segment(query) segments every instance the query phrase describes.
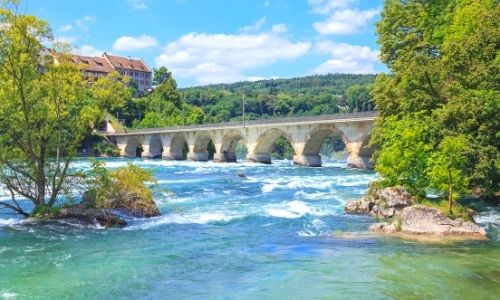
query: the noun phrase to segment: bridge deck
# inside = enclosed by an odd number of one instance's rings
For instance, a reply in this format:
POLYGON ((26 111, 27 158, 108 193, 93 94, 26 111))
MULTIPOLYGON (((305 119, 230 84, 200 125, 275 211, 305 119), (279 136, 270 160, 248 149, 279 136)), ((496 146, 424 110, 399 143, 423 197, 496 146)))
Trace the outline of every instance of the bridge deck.
POLYGON ((242 121, 192 125, 160 128, 127 129, 126 132, 118 132, 114 133, 106 132, 100 132, 103 134, 109 136, 130 136, 146 134, 179 132, 194 131, 200 131, 221 129, 240 128, 243 126, 248 127, 254 127, 278 125, 289 125, 312 124, 338 123, 353 122, 370 121, 376 118, 377 113, 373 111, 368 112, 344 113, 341 114, 325 115, 301 117, 291 117, 275 119, 255 120, 246 121, 244 125, 242 121))

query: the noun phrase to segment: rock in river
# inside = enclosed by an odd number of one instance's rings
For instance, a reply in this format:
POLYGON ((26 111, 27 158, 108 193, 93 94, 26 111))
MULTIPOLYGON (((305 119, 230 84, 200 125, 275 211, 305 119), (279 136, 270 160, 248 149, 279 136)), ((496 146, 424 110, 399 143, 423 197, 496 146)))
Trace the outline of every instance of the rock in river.
POLYGON ((398 216, 392 223, 379 223, 375 224, 370 227, 370 231, 392 234, 403 233, 401 234, 420 235, 454 236, 467 237, 475 237, 481 239, 486 237, 486 231, 477 224, 470 221, 463 221, 460 219, 451 219, 435 208, 418 205, 404 208, 402 212, 398 216))
POLYGON ((404 187, 388 187, 383 189, 373 191, 362 198, 358 200, 351 201, 346 204, 345 211, 348 214, 368 214, 382 219, 392 217, 399 211, 406 207, 410 206, 415 202, 413 197, 404 187))

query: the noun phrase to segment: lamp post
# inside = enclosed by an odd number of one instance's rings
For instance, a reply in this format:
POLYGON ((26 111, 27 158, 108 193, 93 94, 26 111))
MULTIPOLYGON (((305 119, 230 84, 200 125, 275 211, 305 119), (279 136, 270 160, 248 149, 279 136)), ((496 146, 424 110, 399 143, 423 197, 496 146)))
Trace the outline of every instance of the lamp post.
POLYGON ((243 121, 243 128, 245 128, 245 94, 243 90, 242 95, 242 99, 243 105, 242 109, 243 121))

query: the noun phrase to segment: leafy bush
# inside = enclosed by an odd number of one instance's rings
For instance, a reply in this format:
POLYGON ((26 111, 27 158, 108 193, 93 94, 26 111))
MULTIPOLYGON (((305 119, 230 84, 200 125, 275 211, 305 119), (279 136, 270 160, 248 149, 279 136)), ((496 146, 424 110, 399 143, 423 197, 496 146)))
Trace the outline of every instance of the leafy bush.
POLYGON ((120 152, 120 150, 115 146, 110 144, 99 142, 98 142, 94 145, 93 149, 99 153, 99 154, 108 156, 113 157, 119 156, 120 152))
POLYGON ((122 167, 111 171, 106 168, 104 163, 94 159, 92 163, 92 168, 88 175, 90 188, 88 192, 88 198, 93 199, 95 207, 99 208, 103 208, 111 206, 110 201, 114 201, 117 199, 123 199, 126 194, 133 195, 138 199, 152 200, 152 194, 146 183, 157 183, 153 175, 151 170, 144 169, 129 163, 126 167, 122 167))

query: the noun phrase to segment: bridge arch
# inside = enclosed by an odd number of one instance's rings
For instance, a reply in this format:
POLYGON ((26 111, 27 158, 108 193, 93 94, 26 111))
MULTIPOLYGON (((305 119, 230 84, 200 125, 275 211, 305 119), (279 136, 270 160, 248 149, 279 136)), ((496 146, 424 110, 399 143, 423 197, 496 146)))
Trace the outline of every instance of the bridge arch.
POLYGON ((293 138, 285 131, 281 129, 277 128, 270 128, 265 131, 259 135, 256 141, 252 152, 248 158, 251 161, 263 163, 271 163, 271 154, 273 145, 278 138, 282 137, 286 139, 292 147, 296 154, 295 144, 293 138))
POLYGON ((209 152, 208 150, 210 143, 214 144, 214 140, 211 134, 207 131, 202 131, 197 133, 194 137, 194 143, 192 149, 192 150, 189 155, 189 159, 196 161, 207 161, 209 158, 209 152))
POLYGON ((185 159, 184 152, 184 147, 187 143, 187 139, 185 135, 181 133, 177 133, 171 138, 170 147, 170 158, 174 160, 183 160, 185 159))
POLYGON ((319 155, 322 146, 327 137, 334 135, 338 135, 342 140, 345 146, 346 144, 345 138, 342 132, 332 125, 320 125, 313 128, 309 133, 304 145, 304 150, 303 148, 302 154, 307 155, 319 155))
POLYGON ((127 143, 125 149, 125 156, 130 158, 141 157, 142 149, 141 142, 138 138, 134 137, 132 137, 127 140, 127 143))
POLYGON ((236 147, 239 141, 244 140, 244 136, 240 130, 232 129, 226 132, 222 138, 221 146, 220 150, 219 157, 216 161, 231 162, 236 162, 237 160, 236 147))
POLYGON ((160 135, 158 134, 154 134, 149 140, 149 151, 150 155, 148 155, 152 158, 160 158, 162 157, 163 147, 162 139, 160 135))
POLYGON ((334 125, 319 125, 314 127, 306 134, 301 152, 297 155, 294 156, 294 164, 305 166, 316 167, 320 167, 322 164, 322 159, 320 153, 322 147, 325 141, 329 136, 336 135, 340 137, 345 147, 347 147, 347 143, 346 138, 343 133, 334 125))

